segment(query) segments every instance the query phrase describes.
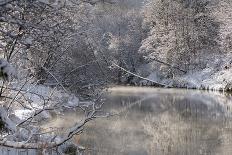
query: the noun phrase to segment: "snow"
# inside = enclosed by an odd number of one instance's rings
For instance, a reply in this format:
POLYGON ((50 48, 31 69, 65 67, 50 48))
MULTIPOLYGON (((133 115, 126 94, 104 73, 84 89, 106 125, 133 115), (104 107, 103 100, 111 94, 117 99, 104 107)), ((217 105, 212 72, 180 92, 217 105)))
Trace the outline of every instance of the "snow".
POLYGON ((25 119, 32 115, 33 111, 31 110, 23 109, 19 109, 21 110, 15 110, 14 112, 15 116, 19 118, 21 120, 25 119))
POLYGON ((211 62, 211 66, 209 66, 206 68, 202 70, 193 72, 194 73, 189 73, 180 78, 188 83, 187 84, 186 87, 191 88, 205 89, 216 90, 220 90, 231 89, 227 87, 232 84, 232 78, 231 76, 232 70, 230 61, 231 55, 225 55, 224 60, 221 59, 214 61, 211 62), (228 63, 229 61, 229 65, 228 63))
MULTIPOLYGON (((57 115, 64 114, 65 109, 69 109, 74 110, 79 106, 89 106, 95 103, 91 102, 80 102, 79 98, 75 94, 70 94, 61 90, 52 88, 46 86, 27 83, 28 84, 22 84, 26 81, 20 81, 19 83, 15 82, 9 85, 11 88, 7 94, 9 98, 14 98, 17 94, 16 100, 18 101, 12 104, 8 112, 8 102, 4 101, 1 101, 0 111, 0 115, 6 126, 13 134, 3 136, 4 140, 1 141, 1 145, 12 147, 16 149, 9 149, 8 153, 13 155, 18 149, 23 147, 35 148, 40 147, 43 143, 52 142, 51 145, 54 145, 58 143, 65 143, 59 147, 59 150, 69 144, 72 142, 66 142, 66 139, 69 139, 69 135, 75 132, 81 132, 82 128, 86 121, 81 121, 74 126, 69 130, 66 131, 71 133, 56 133, 60 131, 58 126, 49 129, 44 127, 41 123, 43 121, 49 121, 53 115, 57 115), (16 103, 20 102, 26 105, 26 107, 16 103), (27 143, 28 139, 31 142, 27 143), (18 90, 21 92, 18 94, 18 90), (57 132, 53 131, 57 129, 57 132), (32 122, 34 123, 27 123, 32 122)), ((31 149, 31 154, 36 154, 35 149, 31 149)), ((1 147, 2 150, 4 147, 1 147)))
POLYGON ((182 78, 189 83, 188 87, 193 88, 207 88, 213 90, 220 90, 225 89, 231 77, 231 70, 232 72, 231 68, 230 70, 224 70, 214 73, 213 71, 207 72, 207 70, 200 71, 195 73, 196 74, 189 74, 186 76, 182 78), (210 74, 211 72, 212 74, 212 75, 210 74))
MULTIPOLYGON (((159 73, 158 71, 152 71, 147 78, 154 81, 165 84, 171 87, 190 88, 216 90, 231 90, 232 88, 232 75, 231 77, 232 69, 232 61, 231 63, 232 57, 232 53, 227 53, 229 54, 214 56, 213 61, 212 60, 208 62, 206 68, 200 70, 200 69, 196 70, 188 71, 188 73, 183 75, 176 76, 173 78, 160 78, 159 73)), ((143 84, 150 85, 148 84, 150 83, 143 80, 139 82, 143 84)))
MULTIPOLYGON (((60 104, 59 105, 61 108, 63 104, 64 107, 70 108, 74 108, 78 106, 79 104, 79 98, 77 97, 73 94, 68 94, 59 90, 50 88, 45 86, 40 85, 36 85, 36 86, 28 84, 29 85, 25 85, 22 90, 23 91, 25 92, 24 97, 26 97, 30 103, 30 108, 32 109, 22 109, 20 106, 19 109, 14 110, 14 114, 20 119, 24 119, 27 118, 32 115, 37 111, 42 110, 40 109, 52 107, 56 104, 60 104), (51 102, 47 102, 45 106, 44 103, 44 102, 49 99, 50 101, 51 102)), ((42 119, 46 119, 51 118, 51 116, 49 112, 45 110, 38 115, 38 118, 42 119)), ((15 85, 14 88, 20 87, 15 85)), ((13 92, 12 97, 15 95, 13 92)))
POLYGON ((78 106, 79 104, 79 100, 76 96, 72 94, 72 96, 71 94, 68 100, 67 105, 67 106, 74 107, 78 106))
MULTIPOLYGON (((63 112, 65 108, 70 108, 75 109, 79 104, 79 98, 73 94, 67 94, 61 90, 55 89, 40 85, 26 84, 24 85, 16 83, 11 83, 10 87, 13 88, 8 95, 11 99, 17 96, 17 101, 25 103, 26 107, 15 104, 17 103, 12 104, 11 109, 10 115, 8 114, 7 109, 8 104, 6 103, 7 106, 4 106, 5 102, 1 102, 0 113, 1 117, 6 124, 9 129, 15 133, 17 133, 18 137, 23 136, 19 139, 27 139, 30 133, 26 132, 27 131, 37 130, 39 126, 35 126, 32 124, 28 125, 26 131, 22 131, 18 129, 17 125, 21 123, 31 117, 33 122, 40 122, 43 120, 47 120, 51 118, 53 113, 58 115, 63 112), (21 90, 22 96, 21 95, 17 95, 18 91, 16 90, 21 90), (50 109, 52 110, 45 110, 50 109)), ((41 138, 46 138, 44 134, 41 138)), ((22 80, 21 83, 25 83, 22 80)))

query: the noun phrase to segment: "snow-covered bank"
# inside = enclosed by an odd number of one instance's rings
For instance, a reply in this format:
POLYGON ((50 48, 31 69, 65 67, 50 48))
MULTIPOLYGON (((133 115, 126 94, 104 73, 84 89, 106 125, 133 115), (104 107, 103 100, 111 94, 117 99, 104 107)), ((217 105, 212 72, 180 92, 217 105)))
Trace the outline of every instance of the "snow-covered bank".
MULTIPOLYGON (((55 88, 51 88, 41 85, 26 84, 22 84, 23 80, 22 83, 12 83, 7 87, 5 91, 2 95, 0 103, 0 116, 6 130, 1 136, 0 145, 10 148, 19 149, 23 148, 28 149, 43 149, 47 150, 55 148, 59 148, 60 151, 74 144, 69 140, 76 134, 82 132, 84 125, 89 121, 96 116, 97 117, 95 112, 99 109, 95 107, 95 103, 90 101, 80 101, 76 95, 68 93, 62 90, 55 88), (57 117, 65 115, 65 110, 80 111, 80 115, 76 119, 71 121, 74 122, 71 127, 66 129, 62 129, 62 133, 60 127, 49 127, 45 128, 41 125, 55 116, 57 117), (88 110, 89 114, 85 114, 85 110, 88 110)), ((77 144, 74 145, 78 148, 80 147, 77 144)))
POLYGON ((30 149, 36 151, 42 150, 42 154, 47 155, 52 153, 48 152, 55 150, 59 155, 70 150, 70 146, 76 152, 82 151, 84 148, 72 140, 73 136, 82 132, 86 124, 93 119, 96 118, 102 117, 103 114, 99 112, 101 108, 102 104, 100 100, 100 96, 95 100, 96 102, 91 101, 92 97, 89 101, 80 101, 78 93, 75 94, 68 90, 60 83, 52 87, 49 87, 39 83, 33 76, 29 76, 29 72, 22 72, 17 76, 16 70, 9 62, 4 59, 0 59, 0 118, 1 122, 0 149, 8 148, 13 154, 21 149, 29 150, 30 149), (61 126, 63 127, 55 126, 44 126, 47 122, 51 120, 55 117, 61 117, 66 115, 68 110, 79 114, 74 118, 76 119, 66 120, 71 122, 71 126, 61 126), (98 101, 99 104, 94 104, 98 101))
MULTIPOLYGON (((232 58, 231 54, 227 54, 227 55, 218 56, 214 58, 211 62, 208 62, 206 67, 203 69, 188 71, 186 74, 182 75, 173 76, 173 78, 164 78, 164 76, 160 76, 158 72, 155 71, 151 72, 147 78, 153 80, 151 81, 156 81, 169 87, 182 88, 204 89, 210 90, 231 91, 232 89, 232 58)), ((144 80, 140 81, 141 86, 142 85, 152 85, 152 83, 148 81, 144 80)))
MULTIPOLYGON (((14 84, 14 83, 10 86, 9 90, 10 92, 8 98, 15 98, 16 101, 21 103, 26 102, 24 106, 22 106, 16 105, 12 106, 13 113, 19 120, 25 119, 29 117, 35 113, 37 111, 44 109, 48 109, 55 106, 58 106, 54 109, 57 114, 59 114, 66 108, 72 109, 78 106, 80 101, 79 100, 74 94, 69 94, 61 90, 54 88, 50 88, 42 85, 38 85, 24 84, 26 85, 18 84, 14 84), (17 92, 20 91, 20 94, 17 92)), ((41 114, 35 117, 34 119, 47 119, 51 117, 50 114, 49 110, 44 110, 41 114)))
POLYGON ((192 88, 203 89, 216 90, 231 91, 232 89, 232 81, 231 77, 232 73, 232 69, 228 69, 217 71, 215 73, 214 69, 210 68, 207 68, 197 72, 191 73, 189 73, 186 75, 173 80, 173 85, 171 86, 177 87, 192 88))

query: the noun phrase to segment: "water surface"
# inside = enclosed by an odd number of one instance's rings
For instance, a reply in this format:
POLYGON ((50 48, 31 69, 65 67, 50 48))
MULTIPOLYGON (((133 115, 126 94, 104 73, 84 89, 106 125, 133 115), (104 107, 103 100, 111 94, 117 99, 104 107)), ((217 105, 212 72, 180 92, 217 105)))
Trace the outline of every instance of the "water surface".
POLYGON ((103 110, 115 114, 115 116, 105 119, 97 119, 90 123, 83 134, 78 138, 78 142, 87 148, 84 154, 89 155, 175 155, 227 155, 232 154, 232 116, 231 118, 232 99, 230 95, 217 92, 210 92, 194 90, 171 89, 149 88, 125 87, 118 87, 110 89, 107 95, 103 110))

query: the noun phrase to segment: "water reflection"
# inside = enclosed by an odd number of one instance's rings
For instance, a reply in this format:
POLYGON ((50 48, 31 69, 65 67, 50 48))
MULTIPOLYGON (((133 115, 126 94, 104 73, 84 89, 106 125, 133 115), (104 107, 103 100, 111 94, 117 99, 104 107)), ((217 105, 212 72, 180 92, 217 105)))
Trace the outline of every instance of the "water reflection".
POLYGON ((232 134, 231 111, 232 101, 230 96, 216 92, 208 92, 192 90, 162 89, 140 88, 111 88, 111 93, 106 96, 106 102, 104 110, 115 114, 115 116, 105 119, 100 119, 96 120, 89 125, 86 130, 81 136, 78 142, 87 148, 85 152, 86 155, 164 155, 203 155, 207 154, 214 155, 218 154, 223 155, 232 154, 232 134))

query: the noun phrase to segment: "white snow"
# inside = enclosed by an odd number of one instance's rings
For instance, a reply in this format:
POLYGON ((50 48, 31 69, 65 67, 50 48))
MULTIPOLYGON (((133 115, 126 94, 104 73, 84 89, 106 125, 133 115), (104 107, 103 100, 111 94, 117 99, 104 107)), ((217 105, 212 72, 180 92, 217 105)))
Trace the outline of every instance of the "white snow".
POLYGON ((23 109, 19 109, 21 110, 15 110, 14 112, 15 116, 19 118, 21 120, 25 119, 32 115, 33 111, 31 110, 23 109))
POLYGON ((78 106, 79 104, 79 99, 73 94, 71 95, 70 96, 68 100, 67 105, 67 106, 74 107, 78 106))
MULTIPOLYGON (((231 89, 232 87, 232 75, 231 77, 232 71, 232 54, 228 52, 228 54, 218 56, 214 56, 213 60, 212 60, 207 63, 207 67, 201 70, 193 70, 188 72, 187 74, 179 76, 175 76, 174 78, 170 79, 161 78, 158 75, 159 72, 154 71, 150 72, 150 74, 147 78, 157 82, 165 84, 172 87, 191 88, 203 89, 218 90, 222 90, 231 89)), ((142 84, 146 83, 148 86, 150 82, 146 82, 145 80, 141 81, 142 84)))

